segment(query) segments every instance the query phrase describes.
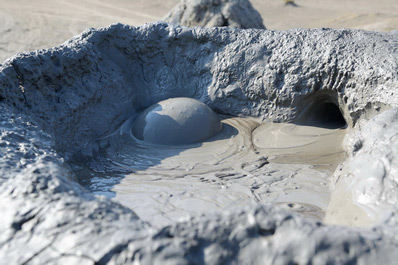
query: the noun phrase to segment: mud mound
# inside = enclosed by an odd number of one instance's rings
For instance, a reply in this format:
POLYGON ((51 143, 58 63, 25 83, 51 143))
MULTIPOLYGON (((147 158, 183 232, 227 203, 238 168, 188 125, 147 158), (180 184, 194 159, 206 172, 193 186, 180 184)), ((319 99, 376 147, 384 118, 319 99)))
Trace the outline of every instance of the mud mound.
POLYGON ((205 27, 232 27, 246 29, 250 28, 265 29, 261 16, 253 7, 249 1, 250 0, 183 0, 164 17, 164 21, 173 24, 190 27, 198 26, 205 27))

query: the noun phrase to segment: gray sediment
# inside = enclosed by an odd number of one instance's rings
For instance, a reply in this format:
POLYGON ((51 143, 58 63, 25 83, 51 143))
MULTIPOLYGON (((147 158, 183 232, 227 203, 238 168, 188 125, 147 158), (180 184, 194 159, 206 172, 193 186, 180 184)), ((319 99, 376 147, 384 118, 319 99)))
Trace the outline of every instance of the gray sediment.
POLYGON ((199 26, 204 27, 230 27, 246 29, 252 28, 261 29, 265 29, 261 15, 253 7, 249 0, 182 0, 179 4, 172 9, 163 19, 167 23, 189 27, 199 26))
POLYGON ((8 59, 0 67, 1 130, 0 189, 2 215, 0 259, 15 264, 34 263, 75 264, 123 264, 138 261, 144 264, 163 263, 224 263, 243 264, 330 263, 353 264, 393 263, 397 257, 396 176, 395 140, 396 110, 382 111, 397 107, 398 67, 398 39, 396 33, 379 33, 356 30, 302 29, 284 31, 242 30, 227 28, 187 28, 160 23, 135 28, 119 24, 105 28, 88 30, 58 47, 21 54, 8 59), (329 225, 307 219, 278 207, 266 204, 251 206, 234 211, 206 214, 159 228, 139 219, 132 210, 106 198, 94 196, 79 185, 68 165, 75 158, 91 157, 101 150, 101 139, 116 132, 124 122, 152 104, 171 97, 190 97, 202 101, 220 114, 258 118, 264 121, 310 123, 322 122, 314 112, 321 112, 333 104, 353 131, 346 139, 346 147, 349 157, 335 172, 331 208, 326 220, 345 225, 368 225, 360 228, 329 225), (351 205, 361 208, 360 214, 351 214, 351 205), (372 211, 376 211, 377 218, 372 218, 372 211), (338 201, 342 192, 344 203, 338 201), (351 185, 347 190, 344 182, 351 185))

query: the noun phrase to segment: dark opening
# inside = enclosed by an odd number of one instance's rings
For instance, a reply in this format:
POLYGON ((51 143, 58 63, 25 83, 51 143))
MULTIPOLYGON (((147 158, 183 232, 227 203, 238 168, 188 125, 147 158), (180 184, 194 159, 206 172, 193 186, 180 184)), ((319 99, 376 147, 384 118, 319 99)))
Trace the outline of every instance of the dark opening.
POLYGON ((222 22, 221 27, 228 27, 229 25, 228 19, 226 19, 221 13, 222 22))
POLYGON ((333 129, 338 128, 342 128, 348 126, 338 106, 332 102, 324 101, 319 102, 312 102, 304 112, 301 116, 300 121, 301 124, 329 128, 333 129))
POLYGON ((314 118, 314 122, 319 123, 328 124, 333 127, 344 127, 346 124, 345 120, 340 110, 335 104, 331 103, 322 103, 324 104, 319 104, 318 108, 314 109, 315 114, 314 118))

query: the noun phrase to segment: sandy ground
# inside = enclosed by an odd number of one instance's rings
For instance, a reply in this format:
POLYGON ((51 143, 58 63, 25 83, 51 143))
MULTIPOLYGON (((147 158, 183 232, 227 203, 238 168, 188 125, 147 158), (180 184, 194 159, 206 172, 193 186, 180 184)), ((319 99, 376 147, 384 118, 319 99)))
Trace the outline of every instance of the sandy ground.
MULTIPOLYGON (((50 47, 61 44, 66 40, 90 27, 100 27, 119 22, 137 26, 150 22, 161 20, 179 1, 175 0, 118 0, 110 2, 103 0, 56 0, 52 1, 46 0, 29 1, 25 0, 0 0, 0 62, 17 53, 23 51, 50 47)), ((379 31, 389 31, 398 29, 398 4, 396 0, 351 0, 347 1, 339 0, 296 0, 297 7, 285 6, 283 0, 253 0, 252 3, 262 16, 267 29, 312 28, 328 27, 337 28, 356 28, 379 31)))

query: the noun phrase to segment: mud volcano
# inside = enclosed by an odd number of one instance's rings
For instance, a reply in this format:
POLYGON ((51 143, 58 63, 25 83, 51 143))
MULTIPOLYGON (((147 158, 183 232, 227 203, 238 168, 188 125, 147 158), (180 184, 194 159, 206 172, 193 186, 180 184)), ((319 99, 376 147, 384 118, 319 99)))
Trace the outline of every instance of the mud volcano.
POLYGON ((1 172, 0 205, 2 212, 0 257, 12 264, 58 263, 63 264, 187 263, 276 264, 377 264, 393 263, 397 257, 397 168, 397 96, 398 35, 394 33, 375 33, 363 31, 326 29, 277 31, 255 30, 186 28, 164 24, 151 24, 136 28, 118 24, 106 28, 89 30, 58 47, 19 55, 6 60, 0 69, 1 172), (218 122, 209 121, 212 131, 177 148, 145 142, 145 131, 133 132, 135 122, 144 126, 145 109, 164 100, 183 97, 198 100, 213 110, 222 122, 222 130, 218 133, 218 122), (342 139, 348 130, 343 143, 346 154, 331 150, 340 145, 329 137, 336 134, 342 139), (124 186, 136 189, 127 200, 128 207, 121 206, 124 186), (284 135, 301 136, 302 143, 278 141, 284 135), (174 193, 167 192, 164 185, 173 185, 174 193), (332 193, 323 199, 321 190, 332 193), (186 217, 173 209, 187 211, 186 217), (317 128, 308 135, 307 127, 317 128), (196 163, 185 163, 187 156, 196 163), (203 204, 203 199, 218 203, 203 204), (310 145, 312 152, 302 154, 310 145), (141 195, 153 192, 153 197, 141 195), (207 150, 221 150, 218 154, 207 150))

